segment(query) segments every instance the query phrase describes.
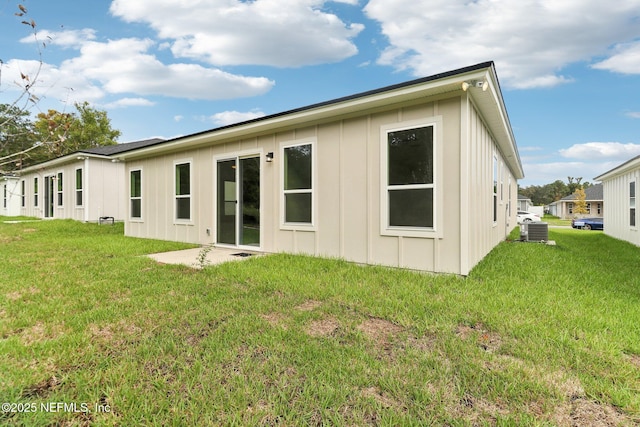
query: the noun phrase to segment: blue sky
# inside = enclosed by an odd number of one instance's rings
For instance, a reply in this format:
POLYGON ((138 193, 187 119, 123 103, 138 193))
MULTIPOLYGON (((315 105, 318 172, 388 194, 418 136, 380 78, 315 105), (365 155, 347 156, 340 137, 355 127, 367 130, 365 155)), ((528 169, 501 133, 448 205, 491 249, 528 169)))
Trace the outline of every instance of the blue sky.
POLYGON ((229 0, 101 0, 80 2, 68 0, 0 0, 0 102, 11 102, 18 94, 12 81, 20 80, 19 73, 35 76, 39 53, 29 26, 20 23, 23 18, 35 21, 38 39, 47 46, 41 49, 42 66, 35 87, 41 109, 73 110, 73 103, 85 101, 108 112, 113 127, 122 131, 120 143, 155 137, 170 138, 295 108, 490 60, 494 61, 526 175, 519 185, 540 185, 573 176, 588 181, 640 153, 640 0, 605 2, 598 0, 229 0), (25 17, 14 16, 20 3, 29 11, 25 17))

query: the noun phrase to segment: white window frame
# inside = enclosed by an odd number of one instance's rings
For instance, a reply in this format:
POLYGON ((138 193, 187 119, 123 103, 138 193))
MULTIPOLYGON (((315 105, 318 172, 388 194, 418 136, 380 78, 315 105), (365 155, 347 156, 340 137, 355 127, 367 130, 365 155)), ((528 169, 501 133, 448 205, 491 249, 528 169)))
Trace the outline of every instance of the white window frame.
POLYGON ((443 206, 443 198, 441 188, 443 182, 442 169, 442 116, 433 116, 428 118, 406 121, 380 126, 380 235, 387 236, 433 238, 443 238, 442 218, 443 206), (397 186, 388 186, 388 133, 393 132, 413 129, 423 127, 433 127, 433 184, 404 185, 404 190, 433 188, 433 227, 419 227, 393 226, 389 225, 389 193, 389 189, 397 186))
POLYGON ((493 196, 492 203, 492 214, 493 226, 497 225, 498 219, 498 189, 499 181, 498 156, 495 151, 492 158, 493 161, 492 166, 492 183, 493 187, 492 190, 493 196))
POLYGON ((279 147, 280 171, 280 229, 285 230, 315 231, 317 227, 317 202, 316 198, 317 192, 317 139, 314 137, 282 142, 279 147), (311 173, 312 181, 310 190, 303 189, 299 190, 285 190, 285 149, 304 145, 311 145, 311 153, 312 159, 311 166, 312 170, 311 173), (290 222, 286 222, 286 199, 285 194, 301 194, 304 193, 311 193, 311 223, 290 222))
POLYGON ((33 181, 34 199, 33 198, 34 204, 34 208, 40 207, 39 206, 39 187, 40 183, 39 181, 39 177, 34 177, 33 181))
POLYGON ((193 224, 193 215, 194 217, 193 208, 193 158, 178 160, 173 162, 172 179, 173 205, 173 212, 174 224, 193 224), (187 164, 189 165, 189 195, 176 195, 176 172, 177 166, 187 164), (186 198, 189 197, 189 212, 190 214, 188 219, 181 219, 177 218, 177 200, 180 198, 186 198))
POLYGON ((627 188, 629 204, 629 207, 627 211, 629 214, 629 218, 628 223, 630 228, 634 230, 638 228, 638 212, 637 199, 637 195, 638 189, 637 182, 635 179, 629 181, 627 188), (633 226, 631 223, 632 216, 631 213, 631 209, 634 209, 633 222, 633 226), (631 184, 633 184, 634 190, 633 196, 631 196, 631 184))
POLYGON ((84 168, 80 167, 75 169, 74 174, 74 185, 75 205, 78 209, 84 207, 84 176, 83 169, 84 168), (80 171, 81 181, 81 186, 78 190, 78 171, 80 171), (78 192, 80 192, 81 203, 78 205, 78 192))
POLYGON ((22 179, 20 183, 21 189, 21 207, 24 208, 26 207, 26 180, 22 179))
MULTIPOLYGON (((128 217, 131 222, 143 222, 143 207, 142 205, 144 180, 143 179, 143 171, 142 167, 134 167, 129 170, 128 181, 128 197, 129 201, 128 208, 128 217), (131 174, 134 172, 140 172, 140 197, 133 197, 131 194, 131 174), (140 200, 140 217, 132 217, 132 200, 140 200)), ((174 172, 175 175, 175 169, 174 172)))
POLYGON ((55 174, 55 192, 56 196, 55 205, 58 208, 64 208, 64 180, 65 182, 64 174, 61 170, 55 174))

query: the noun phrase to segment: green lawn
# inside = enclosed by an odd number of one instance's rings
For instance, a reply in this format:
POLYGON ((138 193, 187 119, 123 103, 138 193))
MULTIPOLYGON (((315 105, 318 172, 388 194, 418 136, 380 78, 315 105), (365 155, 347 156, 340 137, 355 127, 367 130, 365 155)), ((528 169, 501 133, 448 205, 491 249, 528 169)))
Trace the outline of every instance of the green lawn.
POLYGON ((0 403, 8 402, 0 413, 0 425, 350 425, 634 425, 640 418, 640 249, 595 232, 550 228, 549 235, 558 245, 511 242, 501 243, 467 278, 359 266, 341 261, 277 254, 198 270, 156 263, 141 254, 178 249, 187 245, 123 237, 121 227, 52 220, 4 225, 0 220, 0 403))

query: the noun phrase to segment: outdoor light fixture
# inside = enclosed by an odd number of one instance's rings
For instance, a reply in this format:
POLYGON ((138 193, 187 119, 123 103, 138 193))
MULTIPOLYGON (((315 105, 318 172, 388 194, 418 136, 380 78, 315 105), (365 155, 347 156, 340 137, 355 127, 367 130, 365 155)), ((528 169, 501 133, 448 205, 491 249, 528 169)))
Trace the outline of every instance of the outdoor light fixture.
POLYGON ((272 162, 274 157, 274 153, 272 152, 268 152, 266 155, 266 162, 272 162))
POLYGON ((472 81, 466 81, 462 83, 462 91, 466 91, 471 87, 481 88, 484 92, 485 91, 487 90, 489 86, 488 81, 470 80, 472 81))

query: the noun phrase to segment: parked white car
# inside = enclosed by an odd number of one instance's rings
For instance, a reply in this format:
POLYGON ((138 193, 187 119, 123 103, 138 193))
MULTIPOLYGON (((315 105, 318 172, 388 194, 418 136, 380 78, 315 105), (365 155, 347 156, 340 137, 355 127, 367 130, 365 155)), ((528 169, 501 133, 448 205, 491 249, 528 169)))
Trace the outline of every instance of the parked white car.
POLYGON ((519 223, 532 222, 537 222, 541 221, 541 219, 539 215, 532 213, 524 211, 518 211, 517 216, 517 222, 519 223))

